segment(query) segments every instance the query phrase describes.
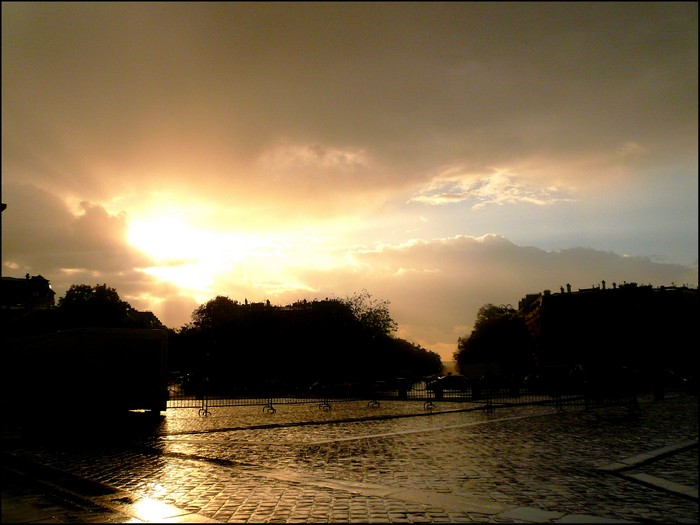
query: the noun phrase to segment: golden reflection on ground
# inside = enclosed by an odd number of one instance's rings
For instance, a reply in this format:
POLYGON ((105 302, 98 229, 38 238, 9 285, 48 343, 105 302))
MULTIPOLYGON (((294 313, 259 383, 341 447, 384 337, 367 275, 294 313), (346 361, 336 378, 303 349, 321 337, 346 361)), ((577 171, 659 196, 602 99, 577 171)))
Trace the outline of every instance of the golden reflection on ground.
POLYGON ((130 513, 133 517, 127 523, 158 522, 162 522, 168 518, 172 518, 179 514, 182 514, 182 510, 157 500, 149 498, 141 498, 130 506, 130 513))

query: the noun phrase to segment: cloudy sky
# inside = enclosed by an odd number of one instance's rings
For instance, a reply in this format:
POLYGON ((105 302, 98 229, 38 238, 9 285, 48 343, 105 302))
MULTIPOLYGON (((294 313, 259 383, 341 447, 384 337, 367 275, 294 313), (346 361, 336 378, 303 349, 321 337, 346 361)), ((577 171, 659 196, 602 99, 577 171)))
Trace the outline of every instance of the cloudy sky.
POLYGON ((366 289, 375 299, 388 301, 400 335, 450 359, 460 336, 469 334, 477 309, 486 303, 515 305, 526 294, 571 284, 574 290, 606 281, 698 285, 698 24, 696 3, 140 3, 2 3, 2 203, 2 276, 44 275, 61 297, 71 284, 109 284, 135 308, 152 310, 167 325, 176 329, 189 321, 194 308, 216 295, 283 305, 302 298, 344 297, 366 289))

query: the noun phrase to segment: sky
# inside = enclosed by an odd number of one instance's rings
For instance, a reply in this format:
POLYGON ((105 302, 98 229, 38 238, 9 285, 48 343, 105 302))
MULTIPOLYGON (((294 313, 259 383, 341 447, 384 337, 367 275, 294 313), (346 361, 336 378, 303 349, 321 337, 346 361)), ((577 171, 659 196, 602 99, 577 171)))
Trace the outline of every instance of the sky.
POLYGON ((194 309, 215 296, 283 305, 302 299, 345 298, 366 290, 376 301, 387 301, 400 336, 452 360, 458 338, 470 334, 478 309, 486 303, 516 305, 526 294, 623 282, 698 287, 698 8, 695 2, 553 3, 376 3, 2 2, 2 203, 2 276, 44 275, 60 298, 72 284, 108 284, 136 309, 153 311, 165 325, 176 329, 189 322, 194 309))

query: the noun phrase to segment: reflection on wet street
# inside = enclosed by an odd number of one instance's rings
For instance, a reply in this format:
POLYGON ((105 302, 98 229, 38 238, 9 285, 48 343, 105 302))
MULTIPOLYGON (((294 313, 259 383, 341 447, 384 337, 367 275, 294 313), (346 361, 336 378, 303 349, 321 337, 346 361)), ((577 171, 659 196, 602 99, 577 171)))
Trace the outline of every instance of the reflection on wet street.
MULTIPOLYGON (((649 404, 643 418, 591 422, 572 412, 557 413, 552 407, 535 406, 500 409, 492 413, 468 409, 464 403, 442 403, 439 410, 428 414, 420 403, 394 401, 370 409, 365 402, 336 403, 330 411, 319 410, 317 405, 279 405, 275 413, 263 412, 259 406, 213 408, 210 417, 199 417, 194 409, 170 409, 159 420, 133 413, 116 425, 98 426, 78 433, 62 432, 62 440, 46 439, 46 434, 26 442, 13 453, 128 493, 140 505, 151 505, 157 515, 158 503, 222 522, 367 521, 401 522, 424 521, 499 521, 514 509, 604 517, 612 519, 661 521, 697 517, 697 502, 645 487, 618 476, 600 474, 597 465, 668 445, 671 425, 676 436, 697 437, 697 398, 677 400, 672 408, 649 404)), ((697 459, 693 478, 681 482, 697 486, 697 459)), ((670 477, 671 468, 658 469, 670 477)), ((555 514, 534 514, 547 519, 555 514)))

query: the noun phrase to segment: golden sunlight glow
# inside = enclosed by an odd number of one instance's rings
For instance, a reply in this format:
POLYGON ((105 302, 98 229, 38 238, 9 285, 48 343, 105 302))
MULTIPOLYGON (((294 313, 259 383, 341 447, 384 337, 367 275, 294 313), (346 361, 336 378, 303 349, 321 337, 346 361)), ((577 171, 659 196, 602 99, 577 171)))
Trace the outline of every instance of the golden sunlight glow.
POLYGON ((204 291, 211 285, 215 275, 228 269, 234 264, 255 255, 263 247, 259 241, 239 235, 219 233, 193 227, 176 215, 148 219, 134 220, 129 225, 128 240, 132 245, 152 258, 155 264, 142 270, 160 279, 174 284, 180 288, 192 291, 204 291))
POLYGON ((177 216, 158 218, 154 220, 136 220, 132 222, 129 228, 128 238, 130 243, 160 262, 173 261, 182 261, 198 259, 204 255, 208 258, 215 255, 238 258, 244 256, 245 245, 244 239, 227 239, 223 236, 194 228, 177 216))
MULTIPOLYGON (((312 268, 325 270, 347 264, 346 256, 333 251, 333 237, 320 235, 316 228, 311 232, 302 232, 297 228, 293 234, 274 231, 243 233, 232 228, 227 230, 217 223, 215 228, 208 228, 200 224, 196 226, 186 220, 184 212, 164 211, 159 215, 154 214, 131 219, 128 229, 128 242, 152 259, 152 264, 141 271, 178 287, 182 293, 196 298, 227 293, 227 289, 215 289, 221 283, 234 281, 265 294, 275 295, 284 291, 310 289, 296 274, 300 269, 306 271, 312 268)), ((200 213, 199 220, 204 221, 200 213)))

